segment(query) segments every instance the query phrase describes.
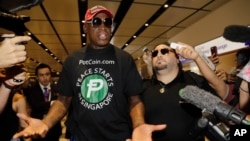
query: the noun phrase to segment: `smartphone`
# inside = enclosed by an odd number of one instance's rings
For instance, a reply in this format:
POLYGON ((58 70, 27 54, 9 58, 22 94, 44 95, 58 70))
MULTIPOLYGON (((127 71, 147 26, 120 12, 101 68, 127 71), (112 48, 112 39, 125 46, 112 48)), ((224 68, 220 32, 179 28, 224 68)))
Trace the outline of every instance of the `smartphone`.
POLYGON ((210 49, 211 53, 211 56, 218 56, 217 46, 212 46, 210 49))
POLYGON ((217 65, 219 64, 218 52, 217 47, 218 46, 214 46, 210 47, 211 56, 213 59, 213 63, 217 65))

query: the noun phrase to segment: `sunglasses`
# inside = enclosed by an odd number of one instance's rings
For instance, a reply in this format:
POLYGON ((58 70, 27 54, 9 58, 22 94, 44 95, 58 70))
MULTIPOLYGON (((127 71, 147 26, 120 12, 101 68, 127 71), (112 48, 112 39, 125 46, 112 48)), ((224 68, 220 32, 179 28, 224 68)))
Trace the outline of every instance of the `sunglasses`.
MULTIPOLYGON (((163 55, 168 54, 171 50, 172 52, 172 50, 165 48, 161 49, 160 50, 161 54, 163 55)), ((154 50, 153 52, 152 50, 152 57, 156 57, 158 54, 158 50, 154 50)))
POLYGON ((102 23, 106 26, 104 27, 111 28, 112 27, 113 21, 111 18, 101 19, 97 17, 95 18, 94 18, 90 21, 88 21, 86 22, 92 24, 93 27, 97 27, 101 25, 102 23))

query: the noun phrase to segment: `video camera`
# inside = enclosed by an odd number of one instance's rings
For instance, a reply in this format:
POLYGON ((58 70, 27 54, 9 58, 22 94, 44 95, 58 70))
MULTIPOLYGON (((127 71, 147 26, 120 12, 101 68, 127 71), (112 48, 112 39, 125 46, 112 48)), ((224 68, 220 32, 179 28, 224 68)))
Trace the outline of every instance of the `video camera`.
POLYGON ((17 15, 15 14, 16 12, 24 9, 28 9, 32 7, 33 6, 40 4, 44 0, 0 0, 0 27, 14 32, 17 35, 23 35, 25 31, 27 31, 26 27, 25 27, 24 23, 30 21, 30 17, 25 15, 17 15))

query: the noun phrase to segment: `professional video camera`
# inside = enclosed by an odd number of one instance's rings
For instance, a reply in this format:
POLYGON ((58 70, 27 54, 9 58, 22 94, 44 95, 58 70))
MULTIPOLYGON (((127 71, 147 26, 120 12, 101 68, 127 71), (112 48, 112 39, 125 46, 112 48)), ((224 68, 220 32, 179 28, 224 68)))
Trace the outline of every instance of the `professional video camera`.
POLYGON ((40 4, 44 0, 0 0, 0 27, 8 30, 13 32, 17 35, 23 35, 23 32, 27 30, 24 24, 26 22, 30 21, 30 17, 25 15, 17 15, 15 14, 16 12, 24 9, 28 9, 32 7, 33 6, 40 4))

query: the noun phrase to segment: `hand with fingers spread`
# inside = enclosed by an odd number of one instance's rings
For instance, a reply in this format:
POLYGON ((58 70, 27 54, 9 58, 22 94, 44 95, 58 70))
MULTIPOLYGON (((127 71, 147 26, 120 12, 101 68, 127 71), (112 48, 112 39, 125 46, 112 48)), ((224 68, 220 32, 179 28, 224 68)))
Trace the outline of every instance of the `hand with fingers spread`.
POLYGON ((26 42, 32 39, 28 36, 18 36, 11 38, 7 38, 3 40, 0 44, 0 68, 5 68, 13 66, 18 63, 25 61, 26 59, 27 52, 25 50, 25 46, 23 44, 19 44, 22 42, 26 42))
POLYGON ((21 119, 25 121, 28 125, 25 129, 17 133, 13 136, 13 140, 14 139, 21 137, 31 137, 35 138, 40 137, 44 138, 46 135, 49 129, 47 125, 41 120, 29 117, 26 115, 18 113, 17 116, 21 119))
POLYGON ((135 128, 132 135, 132 139, 128 139, 125 141, 152 141, 152 132, 165 129, 166 128, 166 124, 157 125, 143 124, 135 128))

